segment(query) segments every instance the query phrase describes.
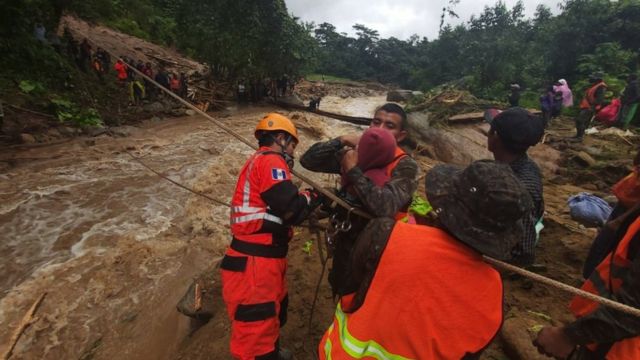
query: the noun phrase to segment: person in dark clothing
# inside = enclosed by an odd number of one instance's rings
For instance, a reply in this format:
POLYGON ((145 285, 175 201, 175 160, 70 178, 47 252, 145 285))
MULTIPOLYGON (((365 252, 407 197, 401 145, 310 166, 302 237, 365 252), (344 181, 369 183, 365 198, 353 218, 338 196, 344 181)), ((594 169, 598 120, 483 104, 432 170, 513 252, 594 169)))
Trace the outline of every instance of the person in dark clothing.
MULTIPOLYGON (((154 99, 156 98, 157 90, 155 86, 153 86, 151 82, 145 78, 144 79, 144 84, 146 91, 146 96, 150 98, 150 99, 154 99)), ((152 79, 154 78, 153 75, 153 71, 152 66, 150 62, 146 62, 144 66, 142 72, 143 74, 152 79)))
POLYGON ((103 74, 107 72, 110 66, 110 56, 105 50, 100 47, 98 47, 95 54, 95 57, 100 63, 102 71, 103 74))
MULTIPOLYGON (((312 145, 300 159, 300 164, 305 168, 311 171, 335 174, 344 174, 355 191, 358 202, 362 205, 363 209, 376 217, 394 217, 411 203, 413 195, 417 188, 417 178, 418 166, 414 159, 402 152, 398 156, 398 160, 395 166, 391 171, 391 179, 382 187, 377 186, 369 179, 357 165, 357 154, 354 150, 360 139, 360 135, 350 134, 312 145)), ((351 229, 345 232, 341 232, 333 239, 335 247, 333 260, 329 275, 329 279, 334 295, 343 295, 354 291, 354 285, 350 278, 348 271, 350 253, 356 238, 367 223, 367 219, 348 214, 337 208, 328 210, 339 220, 346 221, 348 217, 351 223, 351 229)), ((407 137, 407 125, 406 112, 397 104, 388 103, 378 108, 371 123, 370 127, 375 128, 380 127, 388 130, 393 134, 399 144, 407 137)), ((339 194, 345 198, 347 194, 339 194)))
POLYGON ((540 96, 540 102, 542 117, 544 124, 545 128, 546 128, 552 116, 552 112, 554 100, 554 93, 552 87, 548 87, 543 95, 540 96))
POLYGON ((133 68, 136 64, 133 59, 128 58, 126 62, 128 66, 127 67, 127 75, 129 80, 134 79, 136 76, 136 74, 133 68))
POLYGON ((78 60, 78 64, 81 70, 85 72, 87 71, 87 67, 89 62, 90 62, 91 56, 91 50, 92 48, 88 41, 89 40, 85 38, 81 44, 80 45, 80 51, 78 60))
POLYGON ((320 108, 319 107, 321 99, 320 97, 315 97, 310 100, 308 108, 311 110, 315 110, 320 108))
POLYGON ((636 114, 637 108, 640 101, 640 92, 638 84, 638 79, 636 74, 629 74, 627 81, 627 85, 624 90, 622 94, 621 99, 622 107, 618 115, 618 121, 625 129, 629 127, 636 114))
MULTIPOLYGON (((540 353, 560 359, 566 359, 573 355, 573 359, 585 360, 594 359, 640 359, 640 317, 629 315, 580 297, 575 297, 569 307, 578 319, 564 326, 544 327, 538 334, 534 342, 540 353)), ((636 207, 633 211, 627 212, 616 229, 613 247, 591 274, 582 289, 635 308, 640 307, 640 207, 636 207)))
POLYGON ((515 83, 514 83, 510 85, 510 93, 507 99, 510 105, 510 107, 517 107, 519 106, 520 94, 520 88, 519 84, 515 83))
POLYGON ((188 88, 188 79, 187 75, 183 72, 181 73, 180 73, 178 94, 181 98, 185 99, 187 98, 188 88))
POLYGON ((603 75, 600 73, 594 73, 589 77, 590 86, 585 93, 585 95, 580 104, 580 112, 575 122, 576 128, 576 139, 582 141, 586 130, 595 114, 604 106, 604 97, 607 87, 603 80, 603 75))
POLYGON ((169 75, 164 68, 160 68, 157 73, 154 80, 167 89, 170 89, 170 82, 169 75))
POLYGON ((563 106, 563 99, 564 97, 562 91, 558 90, 554 90, 554 87, 551 87, 551 90, 553 90, 553 99, 551 113, 551 119, 557 117, 561 114, 563 106))
POLYGON ((532 265, 535 260, 535 250, 544 210, 543 188, 541 172, 537 164, 528 157, 527 152, 528 148, 538 143, 541 139, 544 133, 543 121, 522 108, 512 108, 500 113, 490 121, 491 125, 488 138, 488 150, 492 152, 497 162, 508 164, 512 170, 528 191, 534 206, 529 215, 523 218, 524 230, 521 241, 513 251, 513 262, 522 265, 532 265))

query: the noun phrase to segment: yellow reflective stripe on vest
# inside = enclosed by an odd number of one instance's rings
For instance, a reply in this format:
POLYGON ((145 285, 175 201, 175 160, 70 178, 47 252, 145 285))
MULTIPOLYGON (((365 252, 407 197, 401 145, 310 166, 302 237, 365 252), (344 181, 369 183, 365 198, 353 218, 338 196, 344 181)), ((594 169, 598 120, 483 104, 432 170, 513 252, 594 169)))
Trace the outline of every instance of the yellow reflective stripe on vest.
POLYGON ((325 355, 325 359, 328 360, 332 360, 332 356, 331 353, 332 347, 331 340, 329 339, 327 339, 324 347, 325 355))
MULTIPOLYGON (((339 337, 343 350, 355 359, 361 359, 367 357, 371 357, 378 360, 407 360, 409 359, 398 355, 392 354, 374 340, 362 341, 355 338, 348 332, 347 325, 347 318, 345 314, 341 309, 340 303, 337 305, 335 316, 338 323, 338 329, 339 337)), ((325 348, 325 352, 327 355, 327 359, 331 359, 331 344, 328 338, 325 348)))

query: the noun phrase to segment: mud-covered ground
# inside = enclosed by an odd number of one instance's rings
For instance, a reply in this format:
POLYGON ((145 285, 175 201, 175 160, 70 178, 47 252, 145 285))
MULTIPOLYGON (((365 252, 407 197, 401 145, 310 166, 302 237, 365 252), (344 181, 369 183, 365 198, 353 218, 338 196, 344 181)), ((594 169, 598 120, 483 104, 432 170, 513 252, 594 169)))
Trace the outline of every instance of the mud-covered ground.
MULTIPOLYGON (((5 148, 0 155, 0 323, 6 324, 0 332, 0 344, 7 344, 15 328, 38 295, 47 294, 32 324, 24 333, 14 352, 14 359, 226 359, 229 324, 220 296, 216 265, 229 239, 227 209, 166 182, 131 160, 125 149, 171 178, 215 198, 228 202, 240 168, 252 150, 197 116, 141 124, 124 137, 101 136, 90 138, 77 138, 61 144, 27 148, 21 147, 5 148), (215 315, 207 324, 195 324, 174 309, 193 278, 205 273, 210 285, 206 298, 215 315)), ((535 159, 545 163, 546 226, 538 250, 538 262, 547 268, 540 273, 571 285, 579 285, 582 262, 595 231, 581 228, 568 217, 567 197, 584 190, 607 196, 609 187, 629 169, 637 141, 631 137, 632 146, 617 136, 589 136, 583 145, 563 140, 572 135, 570 119, 555 121, 544 143, 532 152, 535 159), (598 163, 588 168, 571 159, 572 152, 582 150, 591 152, 598 163)), ((309 322, 315 288, 322 270, 314 238, 307 229, 299 228, 291 245, 289 270, 290 302, 289 322, 282 330, 282 344, 294 351, 297 359, 312 359, 319 338, 330 322, 334 308, 324 273, 311 326, 309 322), (314 240, 310 255, 303 250, 304 242, 314 240)), ((483 359, 536 358, 528 342, 538 325, 568 321, 568 294, 505 273, 506 322, 503 333, 484 355, 483 359)), ((314 142, 361 129, 351 125, 313 115, 286 112, 302 131, 299 155, 314 142)), ((212 114, 249 139, 258 118, 274 108, 264 106, 235 109, 212 114)), ((323 109, 365 117, 385 99, 381 96, 351 99, 327 98, 323 109)), ((486 140, 476 130, 448 128, 473 144, 455 151, 476 153, 486 140)), ((439 160, 415 153, 423 172, 439 160)), ((326 185, 333 184, 334 177, 306 173, 326 185)))

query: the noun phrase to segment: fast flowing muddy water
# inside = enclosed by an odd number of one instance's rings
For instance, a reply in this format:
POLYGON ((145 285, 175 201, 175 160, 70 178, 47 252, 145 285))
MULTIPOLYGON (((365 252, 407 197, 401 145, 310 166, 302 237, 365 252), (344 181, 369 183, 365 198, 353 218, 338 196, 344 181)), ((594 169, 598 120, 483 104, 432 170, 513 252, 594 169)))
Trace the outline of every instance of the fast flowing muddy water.
MULTIPOLYGON (((4 153, 1 160, 13 165, 0 178, 0 323, 5 325, 0 333, 0 344, 7 344, 12 333, 32 303, 43 293, 47 293, 34 322, 23 335, 14 352, 14 358, 29 359, 118 358, 165 358, 189 332, 189 322, 175 311, 175 305, 190 283, 192 277, 212 267, 228 241, 228 209, 192 194, 161 179, 130 158, 129 152, 172 179, 224 201, 229 201, 240 168, 252 150, 199 116, 143 124, 127 137, 116 138, 103 135, 95 138, 75 139, 67 143, 30 149, 13 149, 4 153)), ((313 142, 356 130, 355 126, 328 119, 300 113, 289 113, 303 133, 298 155, 313 142)), ((253 128, 261 116, 276 109, 265 107, 252 107, 213 115, 247 138, 252 139, 253 128)), ((322 109, 358 116, 371 116, 374 108, 383 102, 384 98, 341 99, 328 97, 322 105, 322 109)))

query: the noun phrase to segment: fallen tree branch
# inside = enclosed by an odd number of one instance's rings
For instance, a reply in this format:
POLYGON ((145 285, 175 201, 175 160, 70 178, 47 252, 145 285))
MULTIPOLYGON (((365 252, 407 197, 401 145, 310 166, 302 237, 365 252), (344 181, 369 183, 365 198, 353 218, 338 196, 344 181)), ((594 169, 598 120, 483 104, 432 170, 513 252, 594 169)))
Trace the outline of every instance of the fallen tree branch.
POLYGON ((46 292, 41 294, 39 298, 34 302, 27 313, 25 314, 12 336, 8 347, 5 351, 3 355, 3 360, 8 360, 11 356, 14 349, 22 334, 26 329, 33 321, 33 317, 39 306, 43 300, 47 293, 46 292))

